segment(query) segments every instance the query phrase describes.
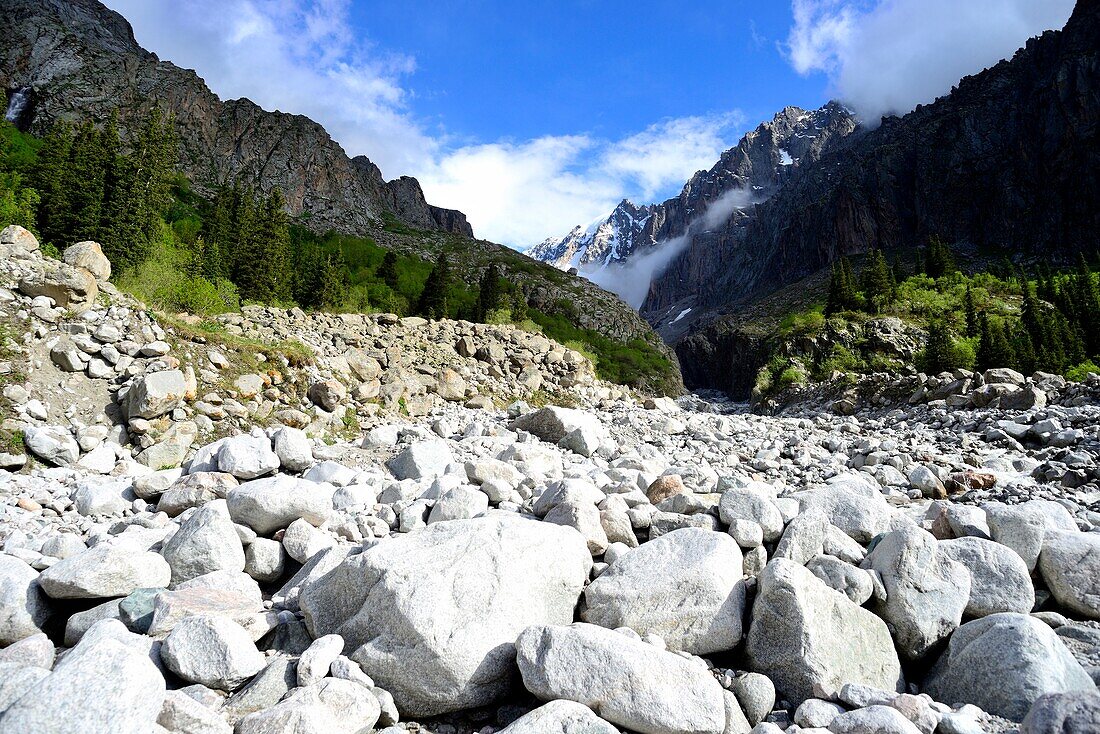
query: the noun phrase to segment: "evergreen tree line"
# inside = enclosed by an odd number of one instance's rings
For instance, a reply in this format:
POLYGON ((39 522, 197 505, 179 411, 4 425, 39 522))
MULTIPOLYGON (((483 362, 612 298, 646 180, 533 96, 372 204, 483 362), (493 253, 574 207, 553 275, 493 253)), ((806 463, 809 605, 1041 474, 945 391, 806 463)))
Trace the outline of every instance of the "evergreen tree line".
MULTIPOLYGON (((983 370, 992 367, 1011 367, 1027 375, 1038 370, 1062 373, 1100 354, 1100 292, 1093 270, 1083 256, 1073 272, 1055 273, 1045 262, 1038 267, 1033 286, 1031 277, 1010 262, 1000 268, 999 277, 1018 286, 1023 302, 1018 314, 979 306, 968 280, 963 303, 962 337, 968 342, 960 342, 953 333, 949 320, 942 317, 930 320, 920 368, 935 373, 965 366, 983 370)), ((878 313, 898 300, 898 287, 908 277, 899 258, 890 268, 883 252, 877 249, 869 252, 858 277, 846 256, 833 264, 825 309, 825 316, 846 312, 878 313)), ((921 274, 938 282, 958 283, 966 278, 958 270, 951 248, 935 236, 921 252, 917 263, 921 274)))
POLYGON ((45 135, 30 174, 30 182, 40 199, 36 214, 37 232, 42 240, 60 249, 78 241, 93 240, 100 242, 116 270, 132 267, 147 257, 163 216, 171 202, 170 190, 179 146, 172 121, 154 110, 137 130, 127 148, 122 147, 115 115, 100 127, 88 120, 74 127, 65 121, 57 121, 45 135))

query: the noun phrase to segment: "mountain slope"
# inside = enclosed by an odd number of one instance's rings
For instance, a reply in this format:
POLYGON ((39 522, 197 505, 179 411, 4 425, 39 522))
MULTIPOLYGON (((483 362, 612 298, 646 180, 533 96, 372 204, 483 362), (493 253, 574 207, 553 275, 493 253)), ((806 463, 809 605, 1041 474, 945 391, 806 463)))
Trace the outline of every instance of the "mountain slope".
POLYGON ((379 223, 386 212, 413 226, 473 235, 463 214, 428 205, 416 179, 402 178, 386 183, 377 167, 363 156, 351 160, 320 125, 302 116, 265 111, 247 99, 221 101, 195 72, 177 67, 138 46, 127 20, 94 0, 3 0, 0 16, 0 85, 11 93, 22 90, 29 103, 19 121, 39 133, 57 118, 104 120, 117 109, 122 134, 155 107, 174 114, 181 137, 181 166, 198 190, 206 193, 233 180, 249 184, 265 192, 276 187, 282 189, 291 213, 308 218, 311 227, 354 232, 379 223))
MULTIPOLYGON (((851 133, 857 127, 853 115, 837 103, 831 102, 818 110, 808 111, 795 107, 786 108, 745 136, 736 147, 727 150, 710 170, 697 172, 685 185, 678 196, 659 204, 639 207, 628 201, 621 202, 610 216, 587 227, 578 227, 562 238, 551 238, 527 251, 528 255, 563 269, 576 267, 581 274, 592 275, 602 270, 630 265, 636 257, 660 250, 690 232, 698 237, 721 226, 732 216, 742 219, 754 203, 767 198, 800 167, 814 161, 837 140, 851 133)), ((622 275, 633 282, 639 274, 627 272, 622 275)), ((615 282, 600 275, 600 283, 615 282)))
POLYGON ((952 93, 899 119, 888 117, 878 129, 857 131, 801 169, 750 217, 707 236, 692 238, 683 251, 652 284, 641 313, 653 324, 664 324, 688 306, 692 315, 662 335, 676 343, 682 361, 693 365, 690 382, 696 386, 727 388, 734 368, 726 351, 716 346, 717 335, 729 330, 714 323, 724 313, 741 310, 763 296, 819 270, 838 257, 878 247, 891 249, 921 246, 932 236, 1003 254, 1072 259, 1073 252, 1094 251, 1100 218, 1100 3, 1080 2, 1065 29, 1033 39, 1011 59, 962 81, 952 93))
MULTIPOLYGON (((502 245, 476 239, 463 213, 428 205, 416 178, 402 177, 387 182, 368 157, 350 158, 319 124, 303 116, 265 111, 247 99, 221 101, 195 72, 178 67, 139 47, 127 20, 94 0, 0 0, 0 85, 14 102, 9 109, 19 126, 41 134, 56 119, 105 121, 116 111, 124 140, 130 127, 139 125, 153 108, 173 114, 180 137, 180 167, 197 193, 209 197, 217 187, 234 182, 249 184, 263 192, 279 187, 295 220, 320 234, 330 230, 366 238, 394 252, 433 261, 445 251, 453 269, 468 285, 476 285, 489 264, 497 264, 502 276, 521 286, 529 305, 556 321, 559 331, 591 331, 606 341, 604 355, 624 364, 641 354, 649 372, 644 388, 673 392, 683 388, 674 356, 644 320, 624 302, 588 281, 535 262, 502 245)), ((569 336, 591 344, 588 335, 569 336)))

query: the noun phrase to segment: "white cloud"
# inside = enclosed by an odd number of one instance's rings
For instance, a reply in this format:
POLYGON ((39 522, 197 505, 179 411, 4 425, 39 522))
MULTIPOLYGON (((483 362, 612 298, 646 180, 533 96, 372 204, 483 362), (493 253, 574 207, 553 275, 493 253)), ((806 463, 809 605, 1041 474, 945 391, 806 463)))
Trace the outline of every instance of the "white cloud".
POLYGON ((411 109, 416 94, 409 90, 416 67, 414 58, 374 47, 350 22, 348 0, 104 0, 132 23, 139 43, 180 66, 195 69, 222 98, 248 97, 263 107, 305 115, 321 123, 349 154, 370 156, 388 178, 404 175, 418 176, 431 203, 465 211, 479 236, 516 246, 526 246, 604 215, 623 197, 654 198, 680 186, 696 170, 709 167, 736 136, 740 115, 694 116, 661 121, 621 139, 596 138, 586 133, 512 141, 461 143, 430 129, 411 109))
POLYGON ((946 93, 964 76, 974 74, 1012 55, 1031 36, 1063 26, 1073 9, 1073 0, 861 0, 792 0, 794 23, 782 50, 798 73, 825 72, 831 80, 832 91, 869 121, 876 122, 882 114, 901 114, 946 93))
POLYGON ((583 135, 544 137, 519 143, 503 142, 463 147, 440 155, 438 160, 416 172, 430 201, 439 205, 460 209, 467 214, 479 235, 516 246, 528 246, 608 214, 621 199, 633 197, 649 201, 673 187, 677 189, 698 169, 711 167, 725 148, 740 115, 731 114, 666 120, 616 142, 583 135))

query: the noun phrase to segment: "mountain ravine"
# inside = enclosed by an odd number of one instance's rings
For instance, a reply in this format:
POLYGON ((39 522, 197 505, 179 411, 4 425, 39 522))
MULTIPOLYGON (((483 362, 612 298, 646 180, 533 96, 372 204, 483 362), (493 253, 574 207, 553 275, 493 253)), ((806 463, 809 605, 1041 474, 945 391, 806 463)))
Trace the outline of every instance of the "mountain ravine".
POLYGON ((640 312, 677 349, 690 386, 719 388, 743 395, 742 350, 726 347, 736 327, 721 322, 767 295, 823 269, 840 256, 881 248, 888 252, 925 246, 932 236, 998 257, 1047 259, 1072 264, 1078 253, 1094 253, 1100 228, 1100 83, 1100 4, 1080 1, 1063 31, 1051 31, 1031 40, 1011 58, 960 82, 951 93, 900 118, 890 117, 873 129, 860 128, 835 138, 814 161, 795 167, 769 198, 718 227, 689 238, 682 252, 653 280, 640 312))

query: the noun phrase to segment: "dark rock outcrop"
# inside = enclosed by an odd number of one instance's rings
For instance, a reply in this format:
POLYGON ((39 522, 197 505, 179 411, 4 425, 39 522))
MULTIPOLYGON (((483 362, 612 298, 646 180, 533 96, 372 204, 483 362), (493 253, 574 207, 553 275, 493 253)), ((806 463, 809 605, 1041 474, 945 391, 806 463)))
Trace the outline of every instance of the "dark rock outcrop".
MULTIPOLYGON (((781 287, 825 268, 837 257, 878 248, 890 250, 924 245, 932 236, 986 250, 1072 262, 1076 252, 1094 252, 1100 216, 1100 3, 1081 0, 1065 29, 1032 39, 1011 59, 961 81, 950 94, 901 118, 886 118, 873 130, 860 129, 820 151, 820 158, 797 167, 769 198, 742 217, 728 220, 721 228, 690 237, 685 249, 652 284, 641 313, 654 325, 667 325, 671 316, 691 306, 692 314, 662 335, 674 342, 685 366, 695 359, 727 359, 732 355, 723 347, 728 329, 711 324, 781 287)), ((689 367, 684 371, 690 386, 731 388, 721 363, 689 367)))
POLYGON ((117 110, 123 137, 155 107, 175 116, 181 140, 181 168, 199 191, 205 193, 236 180, 265 192, 277 187, 284 192, 289 210, 317 230, 333 229, 356 233, 379 224, 387 212, 411 227, 441 230, 472 237, 472 231, 463 214, 428 205, 417 180, 405 177, 386 183, 375 165, 362 156, 352 160, 319 124, 303 116, 266 111, 247 99, 221 101, 195 72, 177 67, 140 47, 127 20, 94 0, 4 0, 0 20, 0 88, 26 89, 34 108, 20 117, 20 124, 40 133, 55 119, 81 119, 88 115, 101 121, 117 110))

